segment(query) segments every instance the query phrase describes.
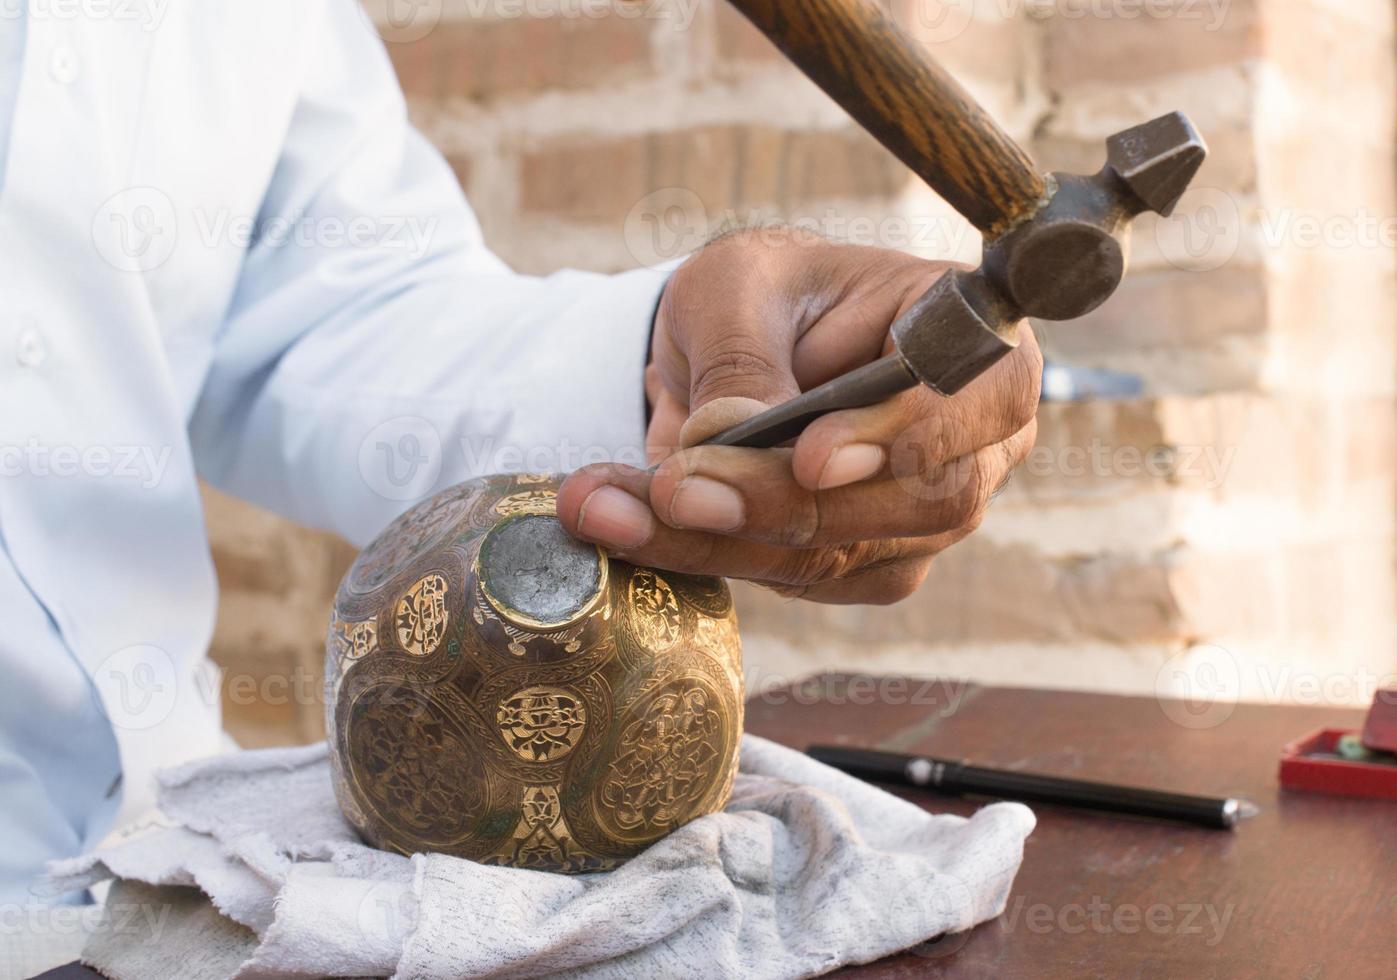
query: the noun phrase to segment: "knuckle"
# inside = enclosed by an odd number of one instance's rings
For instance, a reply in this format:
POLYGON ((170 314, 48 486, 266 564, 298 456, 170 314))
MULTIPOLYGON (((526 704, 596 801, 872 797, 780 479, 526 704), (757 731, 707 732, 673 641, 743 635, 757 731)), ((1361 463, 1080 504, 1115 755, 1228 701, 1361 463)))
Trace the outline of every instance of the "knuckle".
POLYGON ((872 604, 881 605, 891 605, 904 601, 917 593, 925 581, 931 565, 931 559, 900 562, 880 570, 878 574, 879 581, 867 600, 872 604))
POLYGON ((784 557, 772 578, 781 585, 806 587, 840 578, 847 574, 853 563, 853 547, 833 547, 827 548, 796 550, 784 557))
POLYGON ((978 527, 993 489, 978 457, 963 458, 952 464, 963 471, 956 489, 937 502, 935 509, 934 522, 938 530, 953 530, 978 527))
POLYGON ((715 571, 718 548, 718 538, 708 535, 696 535, 694 540, 682 549, 678 549, 673 560, 664 563, 668 566, 683 566, 673 568, 673 570, 689 574, 718 574, 715 571))
POLYGON ((741 395, 751 393, 753 380, 777 377, 782 371, 768 350, 753 338, 729 335, 722 338, 721 345, 713 343, 700 353, 691 383, 692 401, 706 401, 729 395, 741 395))
POLYGON ((651 565, 684 574, 705 575, 720 575, 719 550, 719 539, 715 536, 704 534, 693 534, 684 540, 681 547, 668 547, 661 553, 640 549, 624 556, 627 562, 638 565, 651 565))
POLYGON ((823 514, 818 496, 804 493, 794 500, 787 519, 776 533, 776 543, 788 548, 803 549, 813 548, 819 538, 823 524, 823 514))

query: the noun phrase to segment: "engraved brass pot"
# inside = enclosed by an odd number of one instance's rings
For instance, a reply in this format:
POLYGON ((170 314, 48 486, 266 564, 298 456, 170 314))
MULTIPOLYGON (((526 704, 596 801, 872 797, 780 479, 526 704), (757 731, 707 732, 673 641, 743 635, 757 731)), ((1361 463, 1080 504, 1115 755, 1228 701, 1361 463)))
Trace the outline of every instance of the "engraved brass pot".
POLYGON ((567 536, 555 516, 556 477, 514 474, 465 482, 407 511, 361 553, 338 589, 327 644, 327 724, 336 794, 345 816, 373 845, 402 852, 438 851, 488 863, 565 872, 608 870, 686 822, 725 805, 735 776, 743 710, 740 646, 730 594, 724 581, 634 567, 567 536))

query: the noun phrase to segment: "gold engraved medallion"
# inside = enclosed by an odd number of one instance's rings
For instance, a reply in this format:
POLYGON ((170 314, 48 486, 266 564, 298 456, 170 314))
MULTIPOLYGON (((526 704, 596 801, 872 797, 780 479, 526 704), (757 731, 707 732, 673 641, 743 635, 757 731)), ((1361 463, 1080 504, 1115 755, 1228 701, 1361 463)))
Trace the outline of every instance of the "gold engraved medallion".
POLYGON ((500 704, 497 714, 497 722, 504 741, 516 755, 529 762, 551 762, 568 754, 580 739, 587 721, 585 703, 575 694, 553 687, 533 687, 517 692, 500 704))
POLYGON ((344 661, 348 662, 360 659, 377 649, 377 624, 373 618, 366 621, 354 622, 347 622, 336 621, 334 627, 334 636, 337 650, 344 661))
POLYGON ((505 517, 523 514, 556 515, 556 492, 552 490, 526 490, 501 499, 494 506, 495 513, 505 517))
POLYGON ((447 612, 445 603, 448 586, 444 576, 433 574, 420 579, 398 603, 395 618, 398 640, 404 650, 417 656, 431 655, 441 642, 447 627, 447 612))

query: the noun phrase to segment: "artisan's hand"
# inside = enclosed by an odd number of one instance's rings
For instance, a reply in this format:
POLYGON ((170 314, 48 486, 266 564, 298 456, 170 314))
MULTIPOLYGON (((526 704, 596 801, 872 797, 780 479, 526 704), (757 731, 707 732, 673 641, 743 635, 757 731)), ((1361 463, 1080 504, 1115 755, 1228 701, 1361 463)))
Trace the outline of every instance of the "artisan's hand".
POLYGON ((978 527, 992 495, 1033 446, 1042 357, 1026 323, 1020 348, 951 399, 920 386, 878 406, 829 414, 812 424, 790 448, 767 450, 703 447, 677 451, 890 351, 889 327, 948 267, 891 251, 833 244, 795 231, 764 229, 722 238, 690 258, 673 276, 660 303, 646 388, 654 411, 647 441, 653 460, 664 460, 655 473, 603 464, 572 474, 559 493, 558 513, 570 532, 632 562, 680 571, 757 580, 783 593, 825 602, 891 603, 911 594, 923 580, 934 556, 978 527))

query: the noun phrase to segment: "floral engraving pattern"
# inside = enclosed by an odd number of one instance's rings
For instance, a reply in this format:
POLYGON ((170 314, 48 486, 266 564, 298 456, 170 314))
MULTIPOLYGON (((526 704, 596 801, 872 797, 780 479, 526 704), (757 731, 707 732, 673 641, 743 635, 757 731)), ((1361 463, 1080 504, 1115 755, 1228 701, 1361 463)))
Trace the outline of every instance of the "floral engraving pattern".
POLYGON ((505 517, 521 514, 556 515, 556 493, 551 490, 531 490, 512 494, 501 499, 493 506, 496 513, 505 517))
POLYGON ((657 650, 664 650, 672 647, 682 634, 682 616, 677 598, 673 590, 665 580, 652 570, 640 568, 632 575, 628 590, 629 604, 640 640, 646 645, 657 650))
POLYGON ((434 840, 448 841, 468 831, 485 808, 484 790, 485 778, 476 754, 470 750, 457 727, 449 723, 441 708, 421 693, 386 689, 368 693, 355 707, 347 735, 349 754, 356 785, 378 812, 391 815, 394 823, 402 822, 434 840))
POLYGON ((521 758, 531 762, 548 762, 561 758, 571 751, 581 737, 587 721, 586 708, 581 698, 562 689, 550 687, 532 687, 518 692, 501 702, 497 714, 497 721, 502 737, 513 752, 521 758))
POLYGON ((649 836, 664 832, 684 822, 722 773, 723 723, 717 699, 698 682, 675 682, 664 688, 649 703, 640 716, 625 727, 620 740, 621 749, 600 786, 601 810, 620 831, 649 836))

